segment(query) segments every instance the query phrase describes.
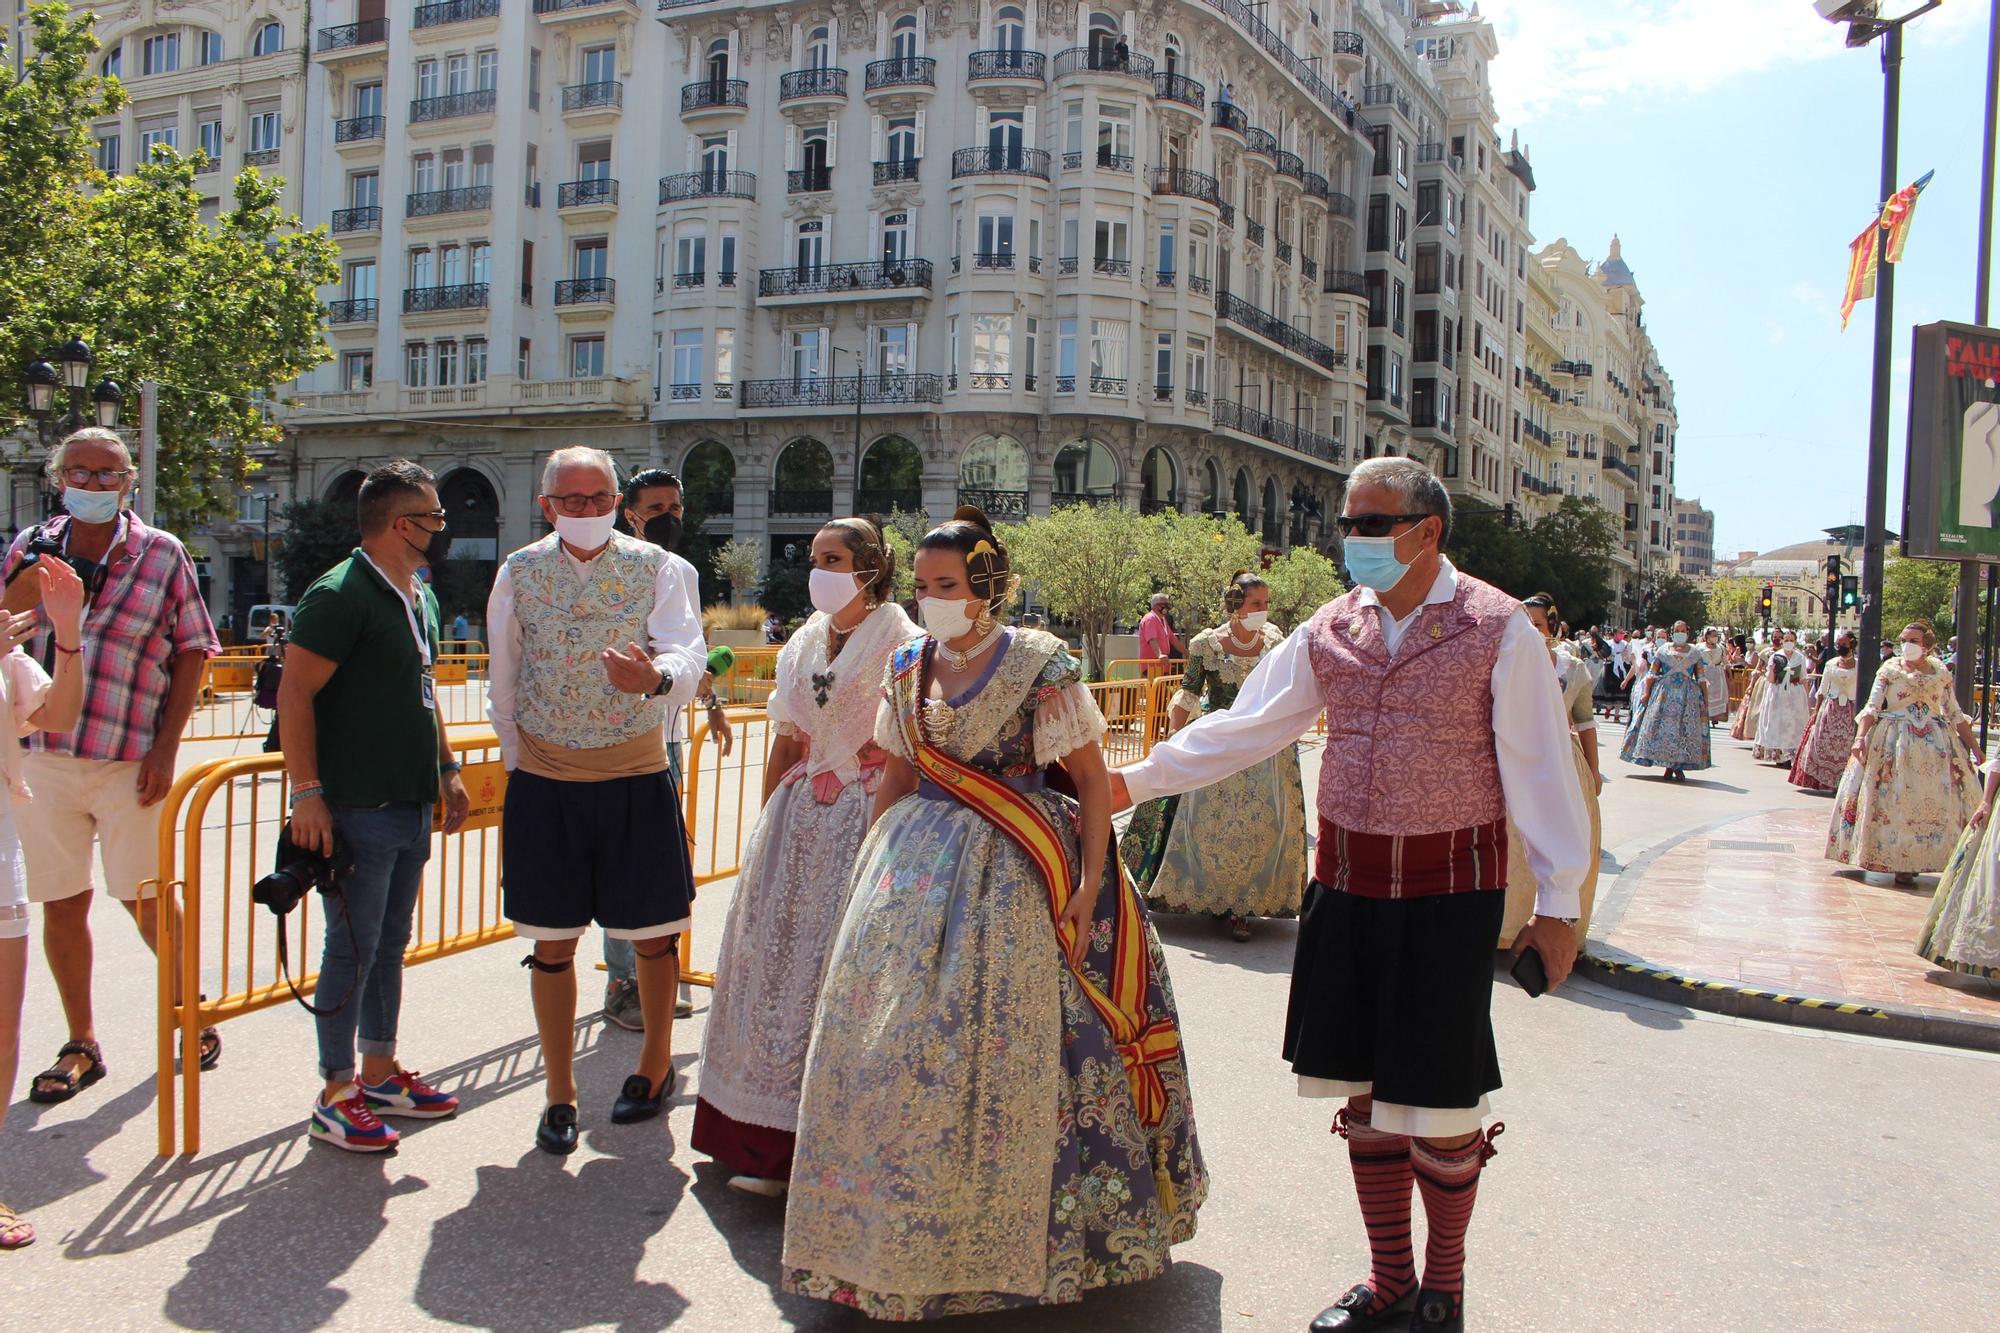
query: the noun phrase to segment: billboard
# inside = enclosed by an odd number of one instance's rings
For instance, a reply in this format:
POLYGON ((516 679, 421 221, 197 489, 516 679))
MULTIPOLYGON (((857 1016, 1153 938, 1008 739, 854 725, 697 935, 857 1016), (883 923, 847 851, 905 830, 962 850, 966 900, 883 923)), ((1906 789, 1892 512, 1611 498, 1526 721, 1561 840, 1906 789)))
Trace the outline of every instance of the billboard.
POLYGON ((2000 330, 1950 322, 1939 322, 1916 327, 1912 367, 1902 553, 1914 557, 2000 564, 2000 330))

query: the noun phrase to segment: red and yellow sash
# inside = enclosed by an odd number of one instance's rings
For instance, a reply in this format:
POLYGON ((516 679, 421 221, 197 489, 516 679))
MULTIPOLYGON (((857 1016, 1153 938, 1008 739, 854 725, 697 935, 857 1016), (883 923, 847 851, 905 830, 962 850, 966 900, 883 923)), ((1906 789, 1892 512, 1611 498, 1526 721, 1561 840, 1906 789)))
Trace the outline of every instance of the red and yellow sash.
MULTIPOLYGON (((1065 843, 1040 807, 996 777, 956 760, 925 741, 920 724, 923 639, 899 649, 895 666, 898 715, 919 773, 1001 830, 1029 857, 1045 881, 1052 921, 1060 923, 1076 882, 1076 868, 1065 843)), ((1086 996, 1108 1027, 1130 1083, 1141 1125, 1155 1129, 1166 1115, 1167 1095, 1157 1065, 1180 1055, 1180 1041, 1174 1021, 1150 1015, 1146 998, 1152 981, 1141 904, 1113 848, 1110 854, 1118 870, 1118 889, 1113 919, 1108 993, 1085 969, 1074 970, 1086 996)), ((1058 941, 1066 952, 1075 939, 1075 926, 1058 926, 1058 941)))

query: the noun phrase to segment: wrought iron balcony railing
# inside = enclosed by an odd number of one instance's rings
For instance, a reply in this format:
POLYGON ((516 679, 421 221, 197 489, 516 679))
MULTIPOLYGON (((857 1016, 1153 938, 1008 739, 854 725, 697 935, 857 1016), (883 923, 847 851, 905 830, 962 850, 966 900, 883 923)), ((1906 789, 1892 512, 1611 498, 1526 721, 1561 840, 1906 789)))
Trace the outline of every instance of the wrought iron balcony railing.
POLYGON ((952 175, 954 179, 979 175, 1008 175, 1038 178, 1047 181, 1050 177, 1050 155, 1047 150, 1012 146, 991 145, 955 150, 952 160, 952 175))
POLYGON ((403 296, 403 311, 410 314, 487 308, 490 284, 484 283, 470 283, 405 289, 403 296))
POLYGON ((1274 159, 1277 172, 1280 176, 1292 178, 1298 181, 1303 185, 1305 176, 1303 159, 1297 154, 1283 150, 1278 150, 1274 159))
POLYGON ((384 139, 386 132, 386 117, 378 115, 342 119, 335 122, 335 143, 359 142, 384 139))
POLYGON ((943 382, 938 374, 890 373, 872 375, 833 377, 744 380, 740 386, 740 404, 745 408, 828 407, 855 406, 858 390, 862 405, 942 404, 943 382))
POLYGON ((984 79, 1026 79, 1046 81, 1047 56, 1042 52, 1022 50, 984 50, 971 52, 968 57, 968 81, 984 79))
POLYGON ((901 182, 913 182, 919 179, 920 158, 873 162, 873 183, 877 186, 901 182))
POLYGON ((615 299, 615 280, 608 277, 595 276, 557 280, 554 290, 554 305, 561 306, 589 304, 612 304, 615 299))
POLYGON ((562 91, 562 111, 569 112, 596 109, 622 108, 623 96, 623 82, 616 80, 606 80, 565 86, 562 91))
POLYGON ((1215 426, 1236 430, 1329 462, 1341 462, 1345 448, 1338 439, 1280 420, 1231 400, 1218 398, 1213 405, 1215 426))
POLYGON ((442 2, 418 5, 414 8, 412 25, 414 29, 421 29, 480 18, 499 16, 502 0, 440 0, 442 2))
POLYGON ((1186 76, 1176 73, 1158 72, 1153 75, 1156 98, 1185 105, 1200 110, 1206 107, 1205 89, 1203 84, 1186 76))
POLYGON ((1053 76, 1059 78, 1082 72, 1099 72, 1151 80, 1155 71, 1153 59, 1130 51, 1121 55, 1113 45, 1099 45, 1091 47, 1075 47, 1060 52, 1054 59, 1053 76))
POLYGON ((823 166, 804 167, 787 171, 787 189, 789 194, 816 193, 831 191, 830 168, 823 166))
POLYGON ((379 206, 364 206, 337 210, 331 214, 330 231, 335 234, 380 231, 382 211, 379 206))
POLYGON ((1023 518, 1027 517, 1029 492, 1022 490, 1018 491, 960 487, 958 491, 958 503, 977 506, 991 518, 1023 518))
POLYGON ((413 193, 406 195, 406 217, 413 218, 482 210, 491 207, 492 189, 491 185, 483 185, 413 193))
POLYGON ((659 184, 659 203, 663 205, 697 198, 726 197, 754 200, 756 181, 755 173, 736 171, 713 171, 705 170, 661 177, 659 184))
POLYGON ((372 323, 379 319, 379 298, 361 298, 328 302, 329 324, 372 323))
POLYGON ((1329 293, 1336 293, 1364 297, 1368 296, 1368 286, 1365 274, 1344 270, 1330 269, 1326 272, 1322 291, 1329 293))
POLYGON ((847 70, 836 67, 822 67, 782 73, 779 80, 779 102, 809 97, 845 97, 847 93, 847 70))
POLYGON ((432 97, 415 99, 410 103, 409 118, 410 123, 426 123, 494 111, 497 104, 497 88, 486 88, 432 97))
POLYGON ((1345 355, 1231 293, 1222 293, 1216 297, 1216 310, 1219 318, 1242 327, 1327 370, 1337 369, 1347 364, 1345 355))
POLYGON ((1233 103, 1219 103, 1215 106, 1211 122, 1213 127, 1230 131, 1242 136, 1250 127, 1250 123, 1246 114, 1233 103))
POLYGON ((1155 194, 1176 195, 1197 199, 1218 207, 1221 203, 1220 189, 1216 178, 1208 174, 1183 168, 1155 168, 1152 177, 1152 189, 1155 194))
POLYGON ((377 18, 319 30, 317 48, 320 53, 359 48, 384 43, 387 38, 387 19, 377 18))
POLYGON ((748 108, 748 81, 741 79, 711 79, 685 85, 681 91, 681 110, 683 114, 697 110, 713 108, 748 108))
POLYGON ((936 87, 936 59, 928 57, 896 57, 871 62, 865 67, 864 86, 867 91, 913 86, 936 87))
POLYGON ((1259 154, 1271 159, 1275 163, 1278 146, 1276 137, 1266 130, 1251 124, 1244 132, 1246 152, 1259 154))
POLYGON ((558 185, 558 209, 592 206, 617 205, 619 197, 619 182, 614 178, 595 178, 585 180, 566 182, 558 185))
POLYGON ((897 261, 880 261, 766 268, 759 272, 758 295, 763 297, 919 288, 930 289, 933 279, 933 265, 923 258, 897 261))

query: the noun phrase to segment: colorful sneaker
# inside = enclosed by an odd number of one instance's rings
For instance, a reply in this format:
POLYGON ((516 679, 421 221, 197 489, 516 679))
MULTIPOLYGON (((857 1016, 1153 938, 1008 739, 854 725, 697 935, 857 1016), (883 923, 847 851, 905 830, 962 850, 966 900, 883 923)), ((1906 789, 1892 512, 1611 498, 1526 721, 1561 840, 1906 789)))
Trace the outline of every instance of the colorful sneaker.
POLYGON ((388 1080, 372 1085, 362 1085, 361 1090, 371 1110, 378 1116, 426 1119, 450 1117, 459 1109, 457 1097, 432 1088, 414 1071, 397 1070, 388 1080))
POLYGON ((314 1140, 354 1152, 380 1152, 393 1149, 399 1140, 398 1132, 383 1123, 370 1108, 367 1098, 356 1085, 350 1084, 342 1090, 340 1099, 330 1104, 323 1100, 316 1100, 309 1124, 309 1135, 314 1140))
POLYGON ((607 983, 603 1012, 607 1021, 630 1031, 644 1031, 643 1010, 635 981, 615 979, 607 983))

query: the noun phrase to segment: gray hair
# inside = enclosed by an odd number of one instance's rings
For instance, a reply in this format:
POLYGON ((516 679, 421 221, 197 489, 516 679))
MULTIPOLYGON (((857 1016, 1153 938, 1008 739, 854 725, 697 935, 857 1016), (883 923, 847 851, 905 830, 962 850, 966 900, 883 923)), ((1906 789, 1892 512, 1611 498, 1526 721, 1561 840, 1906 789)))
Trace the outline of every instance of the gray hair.
POLYGON ((1156 607, 1165 602, 1170 602, 1171 598, 1166 592, 1155 592, 1149 600, 1149 605, 1156 607))
POLYGON ((557 474, 562 468, 572 466, 600 468, 605 474, 615 492, 620 487, 615 459, 604 450, 582 445, 572 445, 556 449, 549 455, 542 473, 540 487, 542 494, 548 494, 557 474))
POLYGON ((52 489, 61 490, 65 484, 63 476, 69 446, 76 443, 93 443, 114 446, 124 454, 128 470, 133 464, 133 456, 129 446, 116 431, 100 426, 86 426, 66 436, 50 450, 44 465, 45 478, 52 489))
POLYGON ((1444 486, 1424 463, 1407 457, 1385 456, 1367 460, 1358 465, 1349 477, 1348 486, 1379 486, 1398 495, 1404 513, 1434 515, 1441 519, 1440 549, 1448 542, 1453 525, 1451 499, 1444 486))

